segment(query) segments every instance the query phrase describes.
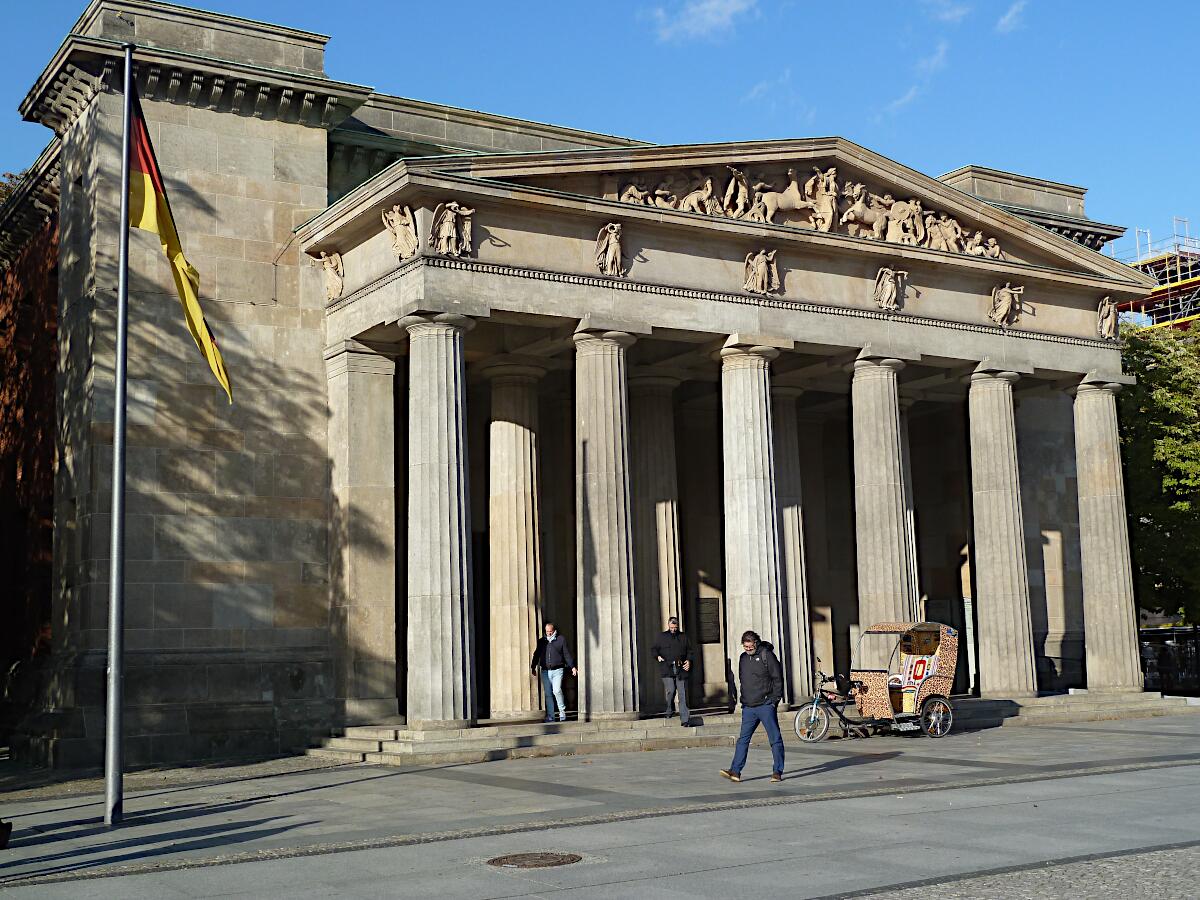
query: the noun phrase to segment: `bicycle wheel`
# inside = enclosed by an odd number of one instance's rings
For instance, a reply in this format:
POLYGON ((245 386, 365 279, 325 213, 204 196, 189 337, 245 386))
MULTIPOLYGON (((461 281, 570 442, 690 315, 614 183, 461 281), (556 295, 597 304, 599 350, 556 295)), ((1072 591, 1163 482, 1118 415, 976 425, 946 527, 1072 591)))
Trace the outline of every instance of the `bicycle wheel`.
POLYGON ((921 730, 930 738, 939 738, 945 736, 951 729, 953 722, 953 711, 949 701, 944 698, 935 696, 926 699, 922 705, 920 719, 921 730))
POLYGON ((804 706, 797 712, 794 724, 796 736, 802 741, 812 743, 818 742, 824 739, 828 733, 830 726, 830 714, 824 705, 816 701, 804 706))

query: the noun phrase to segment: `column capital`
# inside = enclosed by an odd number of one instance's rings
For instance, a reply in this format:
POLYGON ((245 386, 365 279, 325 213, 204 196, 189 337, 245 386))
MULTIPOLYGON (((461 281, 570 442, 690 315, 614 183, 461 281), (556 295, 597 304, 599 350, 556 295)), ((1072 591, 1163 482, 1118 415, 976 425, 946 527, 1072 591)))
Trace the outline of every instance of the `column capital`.
POLYGON ((454 329, 466 332, 474 327, 475 321, 470 317, 456 313, 418 313, 403 317, 397 321, 397 325, 405 329, 411 337, 425 330, 433 331, 454 329))
POLYGON ((1101 392, 1105 392, 1115 395, 1125 386, 1120 383, 1092 380, 1085 380, 1075 387, 1070 389, 1069 393, 1075 396, 1082 394, 1101 392))
POLYGON ((1010 385, 1015 384, 1021 377, 1019 373, 1011 371, 992 369, 983 369, 972 372, 963 382, 971 385, 993 383, 1000 381, 1006 382, 1010 385))
POLYGON ((542 378, 547 372, 547 367, 527 362, 496 361, 483 364, 478 371, 481 376, 495 383, 532 383, 542 378))
POLYGON ((762 345, 727 345, 720 350, 717 355, 721 362, 723 369, 738 368, 764 368, 773 360, 778 357, 780 351, 776 348, 762 345))
POLYGON ((594 329, 586 329, 582 328, 574 333, 572 337, 578 353, 595 352, 601 352, 611 346, 627 348, 636 342, 636 336, 628 332, 616 330, 594 329))
POLYGON ((888 369, 898 374, 906 365, 905 361, 897 358, 867 356, 855 359, 847 369, 853 373, 855 377, 859 377, 860 373, 865 375, 880 369, 888 369))

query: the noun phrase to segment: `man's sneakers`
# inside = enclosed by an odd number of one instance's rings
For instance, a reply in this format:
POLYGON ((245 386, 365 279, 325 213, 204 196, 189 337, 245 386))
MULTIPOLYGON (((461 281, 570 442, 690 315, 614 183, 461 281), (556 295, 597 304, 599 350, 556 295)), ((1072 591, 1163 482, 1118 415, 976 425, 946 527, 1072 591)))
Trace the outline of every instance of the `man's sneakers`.
MULTIPOLYGON (((740 773, 735 772, 723 769, 718 772, 721 776, 735 783, 740 783, 742 779, 740 773)), ((780 772, 772 772, 770 779, 770 783, 781 783, 783 780, 783 774, 780 772)))

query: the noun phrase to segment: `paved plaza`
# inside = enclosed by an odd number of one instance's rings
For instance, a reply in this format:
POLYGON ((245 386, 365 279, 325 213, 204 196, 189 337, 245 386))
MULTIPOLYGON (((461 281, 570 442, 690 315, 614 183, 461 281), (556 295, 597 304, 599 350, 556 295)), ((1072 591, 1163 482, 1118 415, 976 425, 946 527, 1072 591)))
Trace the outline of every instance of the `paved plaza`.
POLYGON ((1102 860, 1126 853, 1104 865, 1139 884, 1157 883, 1156 896, 1185 896, 1183 874, 1200 866, 1200 715, 1172 718, 986 730, 953 734, 942 740, 896 737, 805 746, 789 741, 788 780, 770 786, 767 748, 753 747, 744 783, 732 786, 715 775, 730 753, 722 748, 523 760, 406 770, 371 766, 320 766, 299 758, 247 766, 138 773, 128 780, 127 824, 112 832, 101 825, 100 783, 90 780, 22 788, 30 774, 12 769, 0 781, 0 807, 17 825, 0 867, 0 888, 12 897, 373 896, 652 896, 727 896, 750 882, 757 896, 826 896, 909 886, 915 897, 928 880, 983 878, 956 883, 957 896, 1067 896, 1074 877, 1056 863, 1083 868, 1101 886, 1118 884, 1099 874, 1102 860), (483 862, 498 854, 545 850, 580 853, 582 862, 553 870, 496 870, 483 862))

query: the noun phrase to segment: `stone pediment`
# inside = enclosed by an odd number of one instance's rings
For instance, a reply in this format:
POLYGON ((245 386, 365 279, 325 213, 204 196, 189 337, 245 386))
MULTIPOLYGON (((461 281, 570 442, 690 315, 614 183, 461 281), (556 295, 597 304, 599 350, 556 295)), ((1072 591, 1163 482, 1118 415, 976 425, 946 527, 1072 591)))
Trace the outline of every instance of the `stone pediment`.
POLYGON ((946 263, 958 257, 1011 262, 1114 279, 1136 285, 1150 284, 1140 272, 936 180, 838 137, 772 142, 677 146, 406 161, 410 171, 430 171, 492 182, 510 182, 563 195, 610 201, 678 223, 735 222, 780 229, 781 235, 798 231, 851 239, 846 246, 867 242, 938 253, 946 263))

